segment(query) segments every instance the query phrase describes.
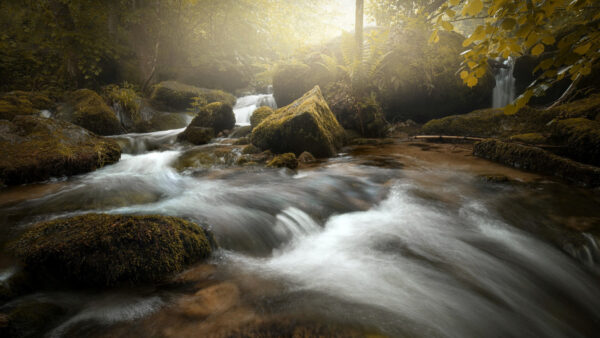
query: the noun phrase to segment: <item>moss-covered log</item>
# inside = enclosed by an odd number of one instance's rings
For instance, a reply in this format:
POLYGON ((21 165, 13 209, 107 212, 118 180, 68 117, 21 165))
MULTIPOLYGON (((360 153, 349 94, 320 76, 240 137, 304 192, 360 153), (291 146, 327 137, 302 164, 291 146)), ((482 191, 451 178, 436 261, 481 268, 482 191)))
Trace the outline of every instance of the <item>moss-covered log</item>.
POLYGON ((548 175, 552 175, 573 183, 589 187, 596 187, 600 186, 600 168, 579 163, 569 159, 561 157, 539 148, 513 143, 504 142, 497 140, 490 139, 475 144, 473 152, 474 155, 517 168, 548 175))
POLYGON ((161 281, 173 274, 198 261, 209 257, 211 253, 211 245, 206 233, 200 226, 176 217, 158 216, 129 216, 121 215, 90 214, 69 218, 59 219, 36 224, 24 233, 13 245, 14 254, 22 263, 25 270, 38 282, 50 281, 67 283, 74 286, 87 287, 107 287, 124 284, 129 285, 161 281))

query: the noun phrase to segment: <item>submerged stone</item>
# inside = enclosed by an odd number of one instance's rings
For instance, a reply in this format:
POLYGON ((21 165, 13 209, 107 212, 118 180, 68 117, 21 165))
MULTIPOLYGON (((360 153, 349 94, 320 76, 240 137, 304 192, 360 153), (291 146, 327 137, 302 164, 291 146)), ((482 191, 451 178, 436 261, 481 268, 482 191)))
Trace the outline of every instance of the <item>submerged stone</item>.
POLYGON ((47 180, 51 177, 57 177, 88 172, 116 162, 120 159, 121 151, 116 141, 100 137, 78 126, 62 121, 33 116, 17 116, 11 121, 0 121, 0 183, 11 185, 47 180))
POLYGON ((24 233, 13 246, 15 255, 22 263, 25 270, 41 283, 49 281, 62 282, 81 287, 109 287, 124 284, 131 285, 160 281, 196 262, 209 257, 212 251, 210 240, 203 228, 193 223, 176 217, 160 216, 133 216, 121 215, 90 214, 75 217, 59 219, 36 224, 24 233))
POLYGON ((335 155, 338 148, 342 146, 344 138, 344 131, 329 108, 321 93, 320 88, 317 86, 302 97, 291 104, 278 110, 264 120, 252 131, 252 143, 262 149, 269 149, 276 153, 282 153, 291 152, 297 154, 307 151, 318 157, 326 157, 335 155))

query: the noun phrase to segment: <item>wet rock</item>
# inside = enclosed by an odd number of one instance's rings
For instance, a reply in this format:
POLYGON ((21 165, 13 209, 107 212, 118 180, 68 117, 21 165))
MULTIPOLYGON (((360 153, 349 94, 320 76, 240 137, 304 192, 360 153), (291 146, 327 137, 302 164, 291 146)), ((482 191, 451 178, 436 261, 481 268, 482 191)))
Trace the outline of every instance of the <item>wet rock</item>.
POLYGON ((293 153, 287 153, 279 155, 278 155, 273 158, 267 165, 267 167, 275 168, 279 168, 286 167, 293 170, 297 169, 298 165, 298 161, 296 157, 293 153))
POLYGON ((96 92, 88 89, 81 89, 66 95, 66 102, 59 106, 56 114, 56 118, 78 125, 100 135, 115 135, 125 133, 125 130, 121 125, 120 121, 115 113, 96 92))
POLYGON ((62 316, 66 314, 66 310, 59 306, 48 302, 34 301, 27 301, 17 305, 7 312, 0 314, 0 333, 4 337, 41 337, 59 321, 62 316))
POLYGON ((234 105, 236 100, 234 96, 228 93, 218 90, 200 88, 173 81, 166 81, 158 84, 153 87, 153 91, 151 95, 151 103, 155 108, 167 111, 184 111, 191 108, 195 98, 200 98, 200 102, 207 104, 215 102, 222 102, 232 106, 234 105))
POLYGON ((185 118, 185 114, 179 113, 159 113, 153 116, 152 116, 148 123, 148 127, 145 131, 147 132, 177 129, 186 127, 189 121, 185 118))
POLYGON ((488 174, 484 175, 480 175, 479 177, 482 181, 492 183, 505 183, 510 182, 510 180, 506 175, 498 174, 488 174))
POLYGON ((553 142, 564 145, 567 155, 571 158, 581 162, 591 164, 596 166, 600 166, 600 123, 584 118, 570 118, 572 119, 560 120, 553 124, 551 138, 553 142))
POLYGON ((11 121, 0 121, 0 147, 2 151, 0 155, 0 181, 7 185, 12 185, 44 180, 54 177, 84 173, 117 162, 120 158, 121 151, 119 145, 113 140, 100 137, 78 126, 62 121, 33 116, 17 116, 11 121))
POLYGON ((307 150, 317 157, 326 157, 335 155, 344 140, 344 131, 329 108, 322 95, 319 87, 317 86, 290 105, 279 109, 272 115, 268 117, 252 131, 252 143, 262 149, 269 149, 276 153, 292 152, 298 155, 307 150))
POLYGON ((242 154, 257 154, 261 152, 261 150, 255 146, 251 144, 246 146, 242 149, 242 154))
POLYGON ((298 162, 300 163, 307 164, 311 164, 316 162, 317 161, 316 159, 311 153, 307 152, 303 152, 298 158, 298 162))
POLYGON ((231 308, 239 302, 240 292, 238 288, 235 284, 229 282, 225 282, 202 289, 197 292, 191 297, 184 297, 177 305, 179 313, 192 318, 203 318, 212 315, 223 313, 231 308))
POLYGON ((189 127, 195 127, 212 128, 215 134, 218 134, 224 131, 233 129, 235 122, 235 116, 232 109, 232 106, 226 103, 220 102, 215 102, 202 107, 190 124, 189 127))
POLYGON ((209 257, 212 251, 209 239, 204 229, 196 224, 175 217, 159 216, 134 216, 95 214, 59 219, 36 224, 24 233, 12 246, 12 250, 27 272, 41 284, 55 282, 84 287, 109 287, 123 284, 131 285, 160 281, 194 263, 209 257))
POLYGON ((123 127, 129 132, 138 131, 139 127, 144 121, 141 112, 141 107, 142 99, 132 87, 120 87, 114 84, 103 87, 103 95, 114 110, 118 117, 123 127))
POLYGON ((12 120, 16 115, 32 115, 37 113, 42 110, 49 110, 55 108, 55 103, 47 96, 42 93, 36 92, 14 91, 0 95, 0 119, 12 120))
POLYGON ((230 146, 218 145, 213 146, 208 146, 191 149, 182 154, 172 166, 181 172, 188 169, 204 169, 219 166, 234 166, 240 156, 239 153, 232 151, 236 148, 230 146))
POLYGON ((207 128, 192 126, 190 126, 177 136, 177 141, 185 141, 191 143, 195 145, 200 145, 209 143, 214 136, 212 128, 207 128))
POLYGON ((357 145, 362 146, 367 145, 371 145, 375 146, 380 145, 393 144, 395 140, 388 138, 383 139, 371 138, 356 138, 351 141, 351 145, 357 145))
POLYGON ((566 158, 561 157, 539 148, 490 139, 475 144, 473 151, 473 155, 521 169, 555 176, 574 183, 590 187, 596 187, 600 186, 600 168, 579 163, 566 158))
POLYGON ((231 138, 244 138, 250 135, 252 130, 252 127, 250 126, 243 126, 241 127, 235 128, 230 135, 231 138))
POLYGON ((270 107, 266 106, 262 106, 262 107, 257 108, 252 114, 250 118, 251 128, 251 130, 255 128, 257 126, 265 119, 274 113, 273 109, 270 107))
POLYGON ((234 145, 249 145, 251 142, 249 138, 247 137, 243 137, 238 139, 233 142, 234 145))

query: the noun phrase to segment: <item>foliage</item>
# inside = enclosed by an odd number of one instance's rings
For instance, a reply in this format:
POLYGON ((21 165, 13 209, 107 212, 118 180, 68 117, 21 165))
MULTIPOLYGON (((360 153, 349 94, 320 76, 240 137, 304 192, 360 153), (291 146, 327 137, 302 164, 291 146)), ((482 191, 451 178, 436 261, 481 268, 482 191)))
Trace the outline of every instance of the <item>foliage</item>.
POLYGON ((505 108, 505 114, 513 114, 526 105, 532 96, 540 96, 550 87, 564 78, 571 79, 572 85, 566 94, 575 87, 582 77, 591 74, 593 65, 600 55, 600 8, 595 0, 539 0, 517 1, 495 0, 449 0, 438 9, 432 21, 438 26, 432 33, 431 39, 434 43, 439 29, 453 30, 452 22, 475 18, 483 18, 483 23, 477 26, 465 40, 463 46, 468 49, 463 52, 464 61, 459 74, 467 86, 475 86, 487 70, 489 58, 514 58, 526 55, 537 57, 538 64, 535 70, 537 78, 516 101, 505 108))

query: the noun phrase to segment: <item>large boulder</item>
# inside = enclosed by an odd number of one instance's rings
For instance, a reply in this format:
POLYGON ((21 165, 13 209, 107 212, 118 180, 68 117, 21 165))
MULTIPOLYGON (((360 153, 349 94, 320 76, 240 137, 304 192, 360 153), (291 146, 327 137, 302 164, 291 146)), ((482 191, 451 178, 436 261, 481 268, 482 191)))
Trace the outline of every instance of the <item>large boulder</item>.
POLYGON ((265 119, 269 116, 273 114, 274 112, 272 108, 267 106, 263 106, 258 108, 251 114, 250 121, 251 129, 253 129, 257 126, 265 119))
POLYGON ((88 89, 81 89, 66 95, 66 102, 60 105, 55 116, 60 119, 83 127, 99 135, 112 135, 123 134, 125 131, 115 113, 96 92, 88 89))
POLYGON ((200 127, 213 129, 215 134, 225 130, 232 130, 236 123, 235 115, 230 104, 222 102, 214 102, 200 108, 196 116, 189 125, 191 127, 200 127))
POLYGON ((112 107, 123 127, 129 132, 134 132, 139 131, 140 127, 145 123, 141 111, 142 99, 134 89, 130 86, 120 87, 116 85, 109 85, 103 88, 103 92, 104 96, 112 107))
POLYGON ((291 152, 299 155, 306 150, 318 157, 326 157, 335 155, 338 148, 342 145, 344 137, 344 131, 329 108, 322 95, 320 88, 316 86, 299 99, 287 106, 279 109, 256 127, 252 133, 252 143, 262 149, 269 149, 276 153, 284 153, 291 152))
POLYGON ((14 91, 0 95, 0 119, 12 120, 16 115, 30 115, 35 114, 42 110, 50 110, 54 108, 55 104, 50 98, 42 93, 36 92, 14 91))
POLYGON ((345 81, 338 81, 327 86, 324 96, 330 108, 343 128, 354 131, 364 137, 381 137, 385 136, 388 126, 380 105, 374 98, 370 97, 356 98, 352 93, 350 86, 345 81))
POLYGON ((209 143, 214 136, 214 132, 212 128, 207 128, 192 126, 188 126, 184 131, 177 136, 177 141, 185 141, 191 143, 195 145, 201 145, 209 143))
POLYGON ((165 81, 154 86, 151 96, 151 102, 154 107, 161 110, 170 111, 184 111, 193 108, 194 100, 206 104, 216 102, 223 102, 231 106, 235 105, 236 98, 232 95, 223 91, 196 87, 173 81, 165 81))
POLYGON ((82 128, 67 122, 35 116, 17 116, 12 121, 0 120, 0 181, 7 185, 19 184, 49 179, 53 177, 78 174, 88 172, 109 164, 117 162, 120 158, 121 151, 119 145, 113 140, 100 137, 82 128))
POLYGON ((203 228, 195 224, 179 218, 164 216, 133 216, 121 215, 90 214, 75 217, 59 219, 36 224, 26 231, 13 245, 15 256, 19 259, 27 273, 39 282, 60 282, 82 287, 109 287, 122 284, 131 285, 161 281, 173 274, 196 262, 209 257, 211 253, 211 240, 203 228))

